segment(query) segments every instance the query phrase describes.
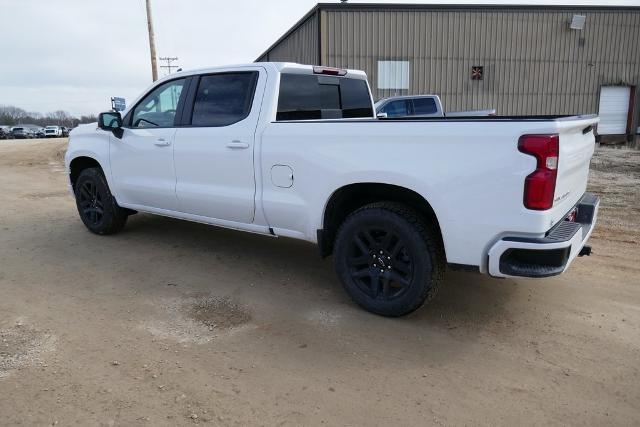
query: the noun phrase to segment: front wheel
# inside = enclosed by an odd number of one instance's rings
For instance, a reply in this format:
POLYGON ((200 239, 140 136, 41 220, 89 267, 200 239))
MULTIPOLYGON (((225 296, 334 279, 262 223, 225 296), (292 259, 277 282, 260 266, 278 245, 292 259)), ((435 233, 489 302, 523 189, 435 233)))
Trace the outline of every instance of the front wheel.
POLYGON ((103 235, 114 234, 122 230, 125 225, 128 216, 126 210, 117 205, 115 198, 111 194, 106 180, 100 168, 89 168, 82 171, 76 181, 74 190, 78 212, 85 226, 92 232, 96 234, 103 235))
POLYGON ((369 204, 349 215, 340 228, 336 237, 334 261, 337 274, 341 280, 346 291, 355 302, 367 310, 380 315, 395 317, 405 315, 412 312, 434 297, 443 278, 446 264, 443 249, 436 234, 417 212, 402 204, 387 202, 369 204))

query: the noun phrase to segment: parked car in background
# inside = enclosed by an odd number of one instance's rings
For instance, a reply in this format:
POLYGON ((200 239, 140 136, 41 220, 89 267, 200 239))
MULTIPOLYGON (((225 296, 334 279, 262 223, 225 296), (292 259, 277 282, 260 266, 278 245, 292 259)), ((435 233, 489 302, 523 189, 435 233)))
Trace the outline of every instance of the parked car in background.
POLYGON ((439 96, 435 95, 415 95, 413 96, 398 96, 380 99, 375 105, 376 113, 378 116, 391 118, 412 117, 462 117, 485 116, 495 115, 495 109, 483 110, 471 110, 445 113, 439 96))
POLYGON ((11 129, 9 126, 0 126, 0 139, 10 139, 12 138, 11 129))
POLYGON ((39 128, 34 128, 33 131, 36 138, 45 138, 45 129, 41 127, 37 127, 39 128))
POLYGON ((97 124, 80 126, 71 136, 65 158, 69 189, 75 197, 80 219, 91 232, 102 235, 113 234, 124 228, 128 216, 139 211, 258 233, 306 240, 318 244, 322 255, 333 255, 336 272, 352 300, 374 313, 390 316, 406 315, 433 297, 443 280, 446 264, 499 277, 546 277, 563 273, 577 256, 590 254, 587 241, 595 225, 599 198, 586 192, 590 161, 595 148, 593 129, 597 116, 558 116, 377 119, 364 72, 286 63, 256 63, 173 74, 154 83, 128 110, 100 113, 97 124))
POLYGON ((61 127, 62 131, 62 136, 64 137, 68 137, 69 135, 70 129, 66 127, 63 126, 61 127))
POLYGON ((45 129, 45 136, 48 137, 61 137, 63 136, 63 132, 61 127, 59 126, 55 126, 51 125, 53 126, 46 126, 45 129))
POLYGON ((26 139, 31 137, 31 132, 29 128, 18 126, 11 128, 11 134, 14 139, 26 139))

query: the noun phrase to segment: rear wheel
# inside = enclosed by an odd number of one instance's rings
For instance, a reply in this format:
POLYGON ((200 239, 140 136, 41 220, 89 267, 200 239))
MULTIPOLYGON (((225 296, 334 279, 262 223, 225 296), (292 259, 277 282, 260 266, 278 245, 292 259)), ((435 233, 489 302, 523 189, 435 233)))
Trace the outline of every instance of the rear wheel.
POLYGON ((76 203, 79 214, 86 227, 93 233, 103 235, 114 234, 120 231, 125 225, 128 216, 126 210, 118 206, 108 187, 106 180, 100 168, 87 168, 81 172, 76 181, 74 190, 76 199, 76 203))
POLYGON ((347 292, 353 300, 368 311, 385 316, 402 316, 415 310, 434 297, 444 276, 445 264, 444 252, 435 233, 417 212, 406 206, 398 203, 383 202, 368 205, 352 213, 344 222, 338 231, 335 247, 335 269, 347 292))

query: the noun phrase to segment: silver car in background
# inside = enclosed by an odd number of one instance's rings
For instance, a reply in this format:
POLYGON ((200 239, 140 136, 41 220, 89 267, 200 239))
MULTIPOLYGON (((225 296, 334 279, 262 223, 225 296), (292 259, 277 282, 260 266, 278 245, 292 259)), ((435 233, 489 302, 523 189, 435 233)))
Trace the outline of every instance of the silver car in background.
POLYGON ((411 95, 409 96, 396 96, 382 99, 375 103, 375 107, 377 116, 383 118, 420 117, 430 118, 431 117, 459 117, 482 116, 492 116, 496 114, 496 109, 462 111, 445 113, 439 96, 435 95, 411 95))

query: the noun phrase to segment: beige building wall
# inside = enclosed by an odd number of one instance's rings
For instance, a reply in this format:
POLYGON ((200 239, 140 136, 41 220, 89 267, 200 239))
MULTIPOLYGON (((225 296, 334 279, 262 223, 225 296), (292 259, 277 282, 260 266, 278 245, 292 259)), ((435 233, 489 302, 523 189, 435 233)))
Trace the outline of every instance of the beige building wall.
POLYGON ((270 49, 261 56, 256 62, 295 62, 305 64, 318 64, 319 60, 318 45, 318 25, 317 14, 313 13, 302 20, 294 31, 284 37, 270 49))
MULTIPOLYGON (((413 5, 320 4, 260 57, 259 61, 289 61, 366 70, 375 99, 396 94, 439 94, 447 111, 494 108, 499 115, 527 115, 597 113, 601 85, 637 86, 640 82, 640 8, 514 6, 476 7, 413 5), (379 61, 409 61, 409 83, 407 89, 378 89, 378 66, 379 61), (584 30, 570 30, 569 23, 574 15, 586 15, 584 30), (472 66, 483 66, 483 80, 471 80, 472 66)), ((633 90, 632 129, 638 128, 638 91, 633 90)))
POLYGON ((443 10, 321 11, 322 62, 327 65, 362 69, 367 72, 376 98, 397 94, 435 93, 441 95, 446 110, 496 108, 501 115, 597 113, 599 92, 601 85, 617 84, 636 85, 640 80, 640 12, 591 12, 578 9, 564 12, 525 9, 521 10, 443 10), (410 88, 404 91, 378 90, 377 62, 383 60, 402 60, 410 62, 410 88), (570 30, 568 24, 574 14, 586 15, 585 30, 570 30), (483 80, 471 80, 471 66, 483 66, 483 80))

